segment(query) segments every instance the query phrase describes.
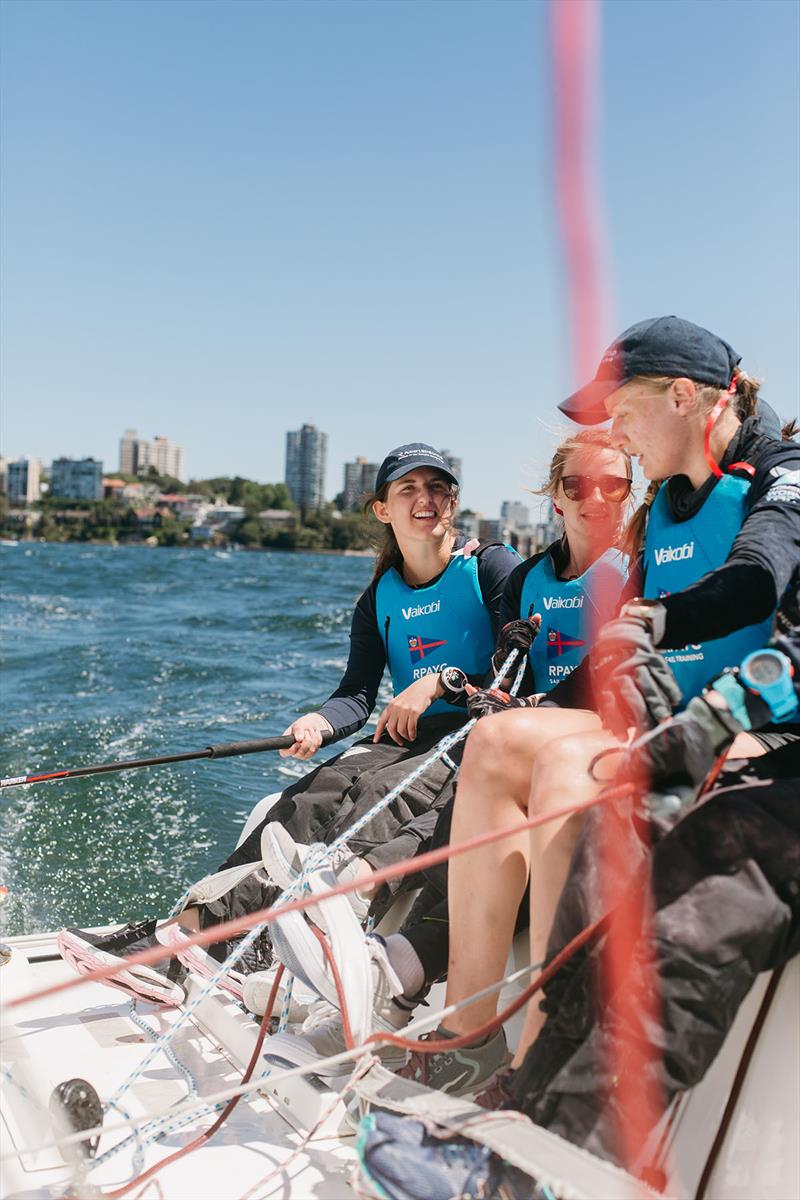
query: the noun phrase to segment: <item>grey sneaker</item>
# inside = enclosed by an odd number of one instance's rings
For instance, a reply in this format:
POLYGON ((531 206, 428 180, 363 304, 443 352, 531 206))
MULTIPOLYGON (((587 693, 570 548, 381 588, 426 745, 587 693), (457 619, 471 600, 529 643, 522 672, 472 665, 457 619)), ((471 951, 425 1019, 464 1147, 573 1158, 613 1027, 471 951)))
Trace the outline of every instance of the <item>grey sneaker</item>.
MULTIPOLYGON (((458 1096, 470 1094, 487 1085, 497 1072, 507 1065, 511 1057, 509 1053, 504 1032, 501 1028, 496 1034, 480 1044, 431 1054, 412 1050, 407 1064, 396 1073, 402 1077, 416 1081, 426 1086, 458 1096)), ((420 1037, 420 1042, 454 1039, 457 1035, 440 1027, 420 1037)))
MULTIPOLYGON (((278 1034, 264 1041, 265 1060, 276 1059, 296 1065, 306 1065, 319 1062, 318 1074, 328 1077, 348 1076, 354 1068, 352 1060, 326 1066, 323 1060, 346 1051, 342 1018, 338 1008, 326 1001, 321 1001, 313 1006, 299 1033, 278 1034)), ((370 936, 367 940, 373 978, 374 999, 370 1032, 396 1033, 407 1025, 413 1012, 413 1003, 403 1002, 401 984, 389 962, 382 939, 370 936)), ((406 1052, 402 1049, 388 1044, 375 1047, 374 1052, 387 1069, 395 1070, 405 1062, 406 1052)))

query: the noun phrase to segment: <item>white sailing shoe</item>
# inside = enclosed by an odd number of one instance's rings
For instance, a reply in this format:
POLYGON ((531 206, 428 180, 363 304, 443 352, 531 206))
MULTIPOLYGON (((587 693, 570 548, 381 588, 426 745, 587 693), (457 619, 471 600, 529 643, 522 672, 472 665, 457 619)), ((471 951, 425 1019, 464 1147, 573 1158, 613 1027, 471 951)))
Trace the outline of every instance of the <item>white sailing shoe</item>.
MULTIPOLYGON (((339 883, 349 883, 358 877, 360 860, 345 846, 331 853, 321 844, 306 845, 296 842, 285 828, 277 822, 271 822, 264 829, 261 840, 261 850, 264 867, 271 879, 283 889, 288 889, 299 879, 309 852, 324 853, 325 857, 316 863, 317 868, 324 867, 331 869, 339 883)), ((359 921, 365 920, 369 909, 369 901, 352 890, 346 897, 359 921)))
MULTIPOLYGON (((294 1066, 318 1064, 317 1074, 334 1079, 348 1076, 354 1068, 353 1060, 327 1065, 325 1060, 346 1050, 342 1017, 338 1008, 324 1000, 314 1006, 299 1032, 277 1034, 265 1041, 263 1052, 266 1062, 282 1066, 288 1063, 294 1066)), ((382 939, 368 936, 367 941, 374 996, 369 1033, 397 1033, 407 1025, 413 1012, 413 1005, 403 999, 400 981, 390 964, 382 939)), ((387 1069, 395 1070, 403 1066, 407 1051, 389 1044, 375 1046, 373 1052, 387 1069)))
MULTIPOLYGON (((280 916, 270 925, 274 953, 284 964, 289 972, 318 995, 333 1004, 339 1003, 336 983, 321 941, 325 935, 316 933, 311 923, 326 931, 326 939, 339 974, 354 1034, 360 1038, 368 1028, 372 1006, 372 983, 366 939, 351 907, 344 896, 338 895, 310 907, 306 913, 295 909, 280 916)), ((328 869, 311 872, 304 883, 310 893, 324 893, 336 887, 336 876, 328 869)))

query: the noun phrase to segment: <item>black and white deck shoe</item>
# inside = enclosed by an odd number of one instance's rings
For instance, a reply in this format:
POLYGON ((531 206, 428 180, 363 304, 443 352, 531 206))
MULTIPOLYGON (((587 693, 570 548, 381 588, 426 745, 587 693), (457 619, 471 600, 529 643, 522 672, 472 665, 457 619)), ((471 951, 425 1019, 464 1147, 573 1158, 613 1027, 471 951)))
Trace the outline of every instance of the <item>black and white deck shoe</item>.
MULTIPOLYGON (((84 975, 100 967, 118 966, 137 954, 160 945, 156 935, 156 921, 153 919, 127 925, 109 934, 99 934, 73 927, 62 930, 57 939, 58 950, 64 960, 79 974, 84 975)), ((181 983, 187 972, 176 958, 151 965, 135 964, 104 982, 130 995, 155 1003, 178 1006, 185 1001, 185 991, 181 983)))

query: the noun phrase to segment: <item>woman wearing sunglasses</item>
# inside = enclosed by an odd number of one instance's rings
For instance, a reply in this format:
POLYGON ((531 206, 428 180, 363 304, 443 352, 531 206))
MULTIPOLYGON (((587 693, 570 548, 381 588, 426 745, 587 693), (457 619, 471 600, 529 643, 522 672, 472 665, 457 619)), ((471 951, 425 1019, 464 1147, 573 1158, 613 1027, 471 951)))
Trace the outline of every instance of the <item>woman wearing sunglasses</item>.
POLYGON ((584 430, 564 439, 551 459, 548 479, 538 494, 549 496, 563 524, 563 536, 513 571, 505 588, 500 616, 503 629, 493 661, 499 668, 515 644, 522 647, 534 631, 522 629, 515 622, 533 621, 538 631, 528 650, 532 679, 527 679, 524 691, 542 696, 567 677, 585 656, 595 630, 615 613, 627 572, 627 558, 619 548, 626 506, 632 487, 630 456, 613 447, 606 431, 584 430))

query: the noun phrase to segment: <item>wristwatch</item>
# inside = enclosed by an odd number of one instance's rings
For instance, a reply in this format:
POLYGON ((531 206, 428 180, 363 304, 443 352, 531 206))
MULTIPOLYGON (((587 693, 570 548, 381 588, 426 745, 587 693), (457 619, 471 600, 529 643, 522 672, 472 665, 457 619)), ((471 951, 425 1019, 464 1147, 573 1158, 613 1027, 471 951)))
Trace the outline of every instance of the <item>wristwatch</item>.
POLYGON ((439 673, 439 681, 445 700, 452 704, 458 704, 463 702, 468 678, 464 671, 454 666, 444 666, 439 673))
POLYGON ((780 722, 785 720, 797 711, 798 703, 793 680, 793 667, 788 658, 781 652, 771 648, 766 648, 751 653, 742 660, 739 669, 739 680, 747 690, 759 696, 768 706, 774 721, 780 722))
POLYGON ((757 714, 756 723, 759 727, 767 718, 777 723, 791 719, 799 708, 793 681, 792 664, 784 654, 770 647, 747 654, 738 668, 727 669, 704 690, 703 695, 710 703, 713 696, 721 697, 728 709, 744 730, 750 730, 753 726, 748 695, 757 697, 766 707, 767 712, 762 716, 757 714))
POLYGON ((635 598, 625 604, 620 611, 621 617, 633 617, 642 620, 649 626, 654 645, 658 646, 664 636, 666 621, 666 610, 664 606, 659 600, 644 598, 635 598))

